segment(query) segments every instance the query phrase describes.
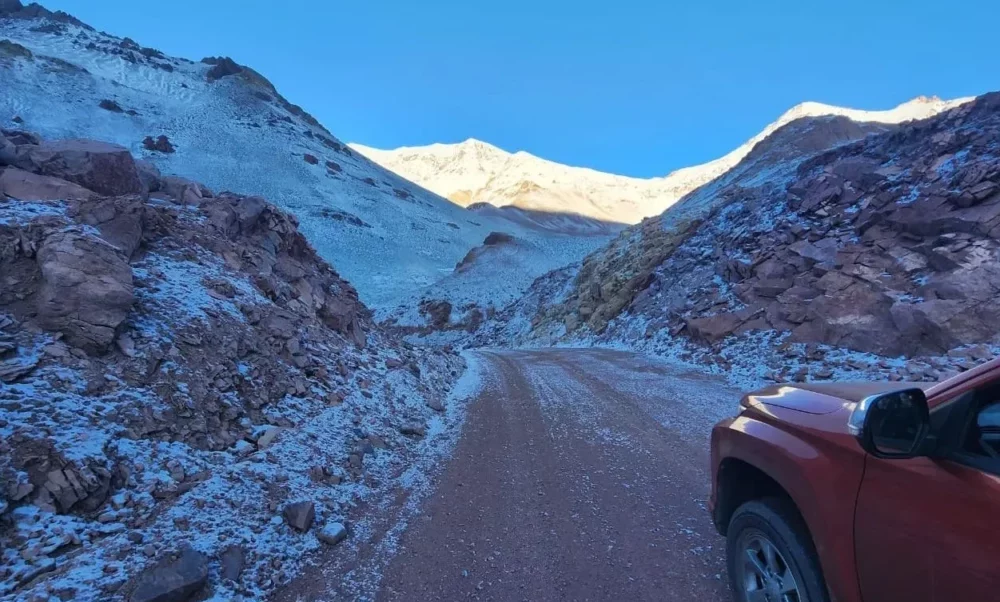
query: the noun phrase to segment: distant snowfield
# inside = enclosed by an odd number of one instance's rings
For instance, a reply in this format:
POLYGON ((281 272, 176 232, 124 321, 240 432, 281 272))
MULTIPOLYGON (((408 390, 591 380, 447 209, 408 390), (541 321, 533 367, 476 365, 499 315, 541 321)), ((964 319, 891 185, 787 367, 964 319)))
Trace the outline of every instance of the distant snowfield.
POLYGON ((783 125, 800 118, 837 115, 864 122, 897 123, 929 117, 970 100, 969 98, 946 101, 937 98, 919 97, 889 110, 866 111, 808 102, 797 105, 745 143, 721 158, 702 164, 677 170, 664 177, 645 179, 609 174, 586 168, 567 166, 540 158, 523 151, 511 153, 482 141, 471 139, 455 144, 443 144, 382 150, 353 143, 349 146, 384 167, 438 194, 464 206, 479 203, 561 213, 575 213, 605 221, 631 224, 662 213, 685 195, 732 169, 761 141, 783 125))
POLYGON ((297 215, 302 230, 321 255, 355 286, 364 302, 375 309, 395 307, 412 292, 426 287, 449 275, 457 262, 492 231, 506 231, 530 243, 524 250, 539 253, 521 264, 535 271, 516 280, 520 283, 576 259, 605 240, 589 236, 582 243, 576 236, 557 234, 521 225, 498 216, 473 213, 399 177, 346 148, 328 133, 279 101, 270 86, 253 75, 230 75, 210 83, 206 77, 211 65, 157 55, 147 56, 122 39, 68 24, 61 33, 31 31, 38 21, 0 21, 0 35, 31 50, 33 58, 0 55, 0 127, 24 127, 48 139, 82 137, 114 142, 155 163, 164 174, 174 174, 205 183, 215 191, 225 190, 262 196, 297 215), (142 148, 145 136, 167 135, 177 149, 175 154, 153 153, 142 148), (108 111, 97 107, 104 98, 115 101, 126 113, 108 111), (316 156, 317 164, 307 163, 304 154, 316 156), (22 126, 10 121, 15 115, 25 120, 22 126))

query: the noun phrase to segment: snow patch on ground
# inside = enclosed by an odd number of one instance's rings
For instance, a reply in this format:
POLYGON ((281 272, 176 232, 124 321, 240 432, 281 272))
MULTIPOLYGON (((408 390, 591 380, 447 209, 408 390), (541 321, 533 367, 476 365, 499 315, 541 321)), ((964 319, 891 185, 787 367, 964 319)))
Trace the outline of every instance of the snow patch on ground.
POLYGON ((482 391, 487 379, 492 378, 486 363, 475 352, 462 352, 467 367, 447 397, 444 414, 435 415, 428 421, 426 436, 419 444, 417 461, 404 471, 392 478, 393 493, 371 502, 378 512, 352 526, 350 545, 355 552, 359 546, 375 546, 367 562, 337 577, 339 583, 359 602, 370 602, 376 598, 384 568, 400 553, 399 540, 411 522, 420 516, 423 501, 432 493, 436 477, 444 461, 452 452, 461 434, 469 403, 482 391), (379 525, 379 519, 387 514, 394 515, 393 523, 386 529, 379 525), (394 507, 399 496, 405 499, 401 507, 394 507))

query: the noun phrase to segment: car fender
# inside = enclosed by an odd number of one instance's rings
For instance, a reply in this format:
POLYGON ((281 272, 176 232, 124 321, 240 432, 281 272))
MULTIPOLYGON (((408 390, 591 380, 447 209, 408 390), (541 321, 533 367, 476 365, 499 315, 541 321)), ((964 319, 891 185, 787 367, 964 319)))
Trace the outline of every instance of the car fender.
MULTIPOLYGON (((812 537, 832 598, 836 602, 860 602, 860 587, 856 571, 854 547, 854 510, 864 468, 864 454, 852 437, 831 432, 823 427, 830 420, 822 420, 797 412, 792 424, 776 415, 795 411, 781 408, 766 408, 760 411, 748 412, 719 424, 712 436, 713 481, 719 478, 719 468, 725 460, 731 458, 744 462, 769 476, 786 492, 798 509, 812 537)), ((714 482, 713 499, 720 487, 719 482, 714 482)))

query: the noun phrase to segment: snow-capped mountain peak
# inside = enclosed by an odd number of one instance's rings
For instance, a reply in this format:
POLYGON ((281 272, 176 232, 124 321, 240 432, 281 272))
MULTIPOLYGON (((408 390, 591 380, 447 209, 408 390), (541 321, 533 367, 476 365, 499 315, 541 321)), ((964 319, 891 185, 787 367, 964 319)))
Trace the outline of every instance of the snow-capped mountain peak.
POLYGON ((724 156, 706 163, 679 169, 664 177, 644 179, 611 174, 587 168, 568 166, 537 157, 525 151, 509 152, 488 143, 472 138, 453 144, 436 143, 429 145, 383 150, 356 144, 350 146, 382 166, 462 206, 486 202, 496 206, 513 206, 543 212, 576 214, 611 222, 630 223, 661 213, 685 195, 731 169, 751 152, 754 146, 782 126, 797 119, 824 116, 845 116, 855 121, 893 124, 930 117, 970 100, 966 98, 948 101, 935 97, 920 96, 889 110, 869 111, 834 106, 817 102, 804 102, 793 107, 749 140, 724 156))

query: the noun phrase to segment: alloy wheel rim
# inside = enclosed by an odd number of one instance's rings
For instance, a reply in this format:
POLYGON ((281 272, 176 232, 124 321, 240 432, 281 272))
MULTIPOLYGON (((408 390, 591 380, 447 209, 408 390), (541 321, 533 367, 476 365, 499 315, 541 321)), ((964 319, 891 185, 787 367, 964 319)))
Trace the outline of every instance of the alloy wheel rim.
POLYGON ((749 530, 741 539, 740 552, 741 556, 737 566, 740 573, 738 581, 746 595, 747 602, 803 602, 804 599, 790 565, 767 535, 757 530, 749 530))

